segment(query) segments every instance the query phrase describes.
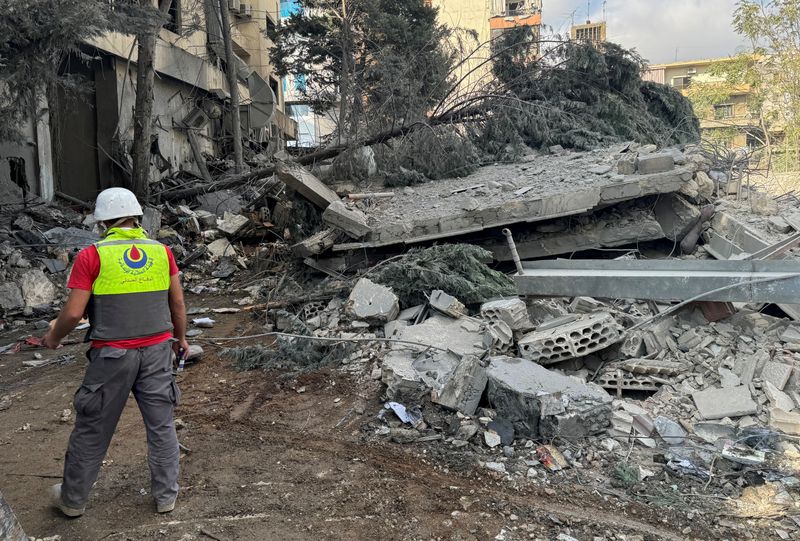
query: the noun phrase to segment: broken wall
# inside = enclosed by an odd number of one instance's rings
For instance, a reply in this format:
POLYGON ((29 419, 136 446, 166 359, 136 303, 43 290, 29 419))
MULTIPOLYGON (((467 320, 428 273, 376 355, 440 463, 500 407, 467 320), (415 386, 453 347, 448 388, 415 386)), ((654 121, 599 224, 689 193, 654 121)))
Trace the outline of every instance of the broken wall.
MULTIPOLYGON (((167 171, 187 170, 199 175, 200 173, 194 161, 187 131, 179 127, 183 121, 196 106, 212 100, 205 92, 184 82, 167 77, 157 77, 155 81, 153 110, 154 126, 154 134, 158 140, 158 154, 151 157, 151 178, 161 178, 160 170, 167 171)), ((129 151, 133 143, 136 67, 120 59, 116 59, 115 66, 118 99, 121 103, 119 123, 119 136, 123 144, 129 151)), ((202 152, 214 155, 219 150, 211 139, 215 122, 212 120, 200 129, 196 130, 202 152)), ((190 71, 191 64, 179 65, 175 69, 190 71)))

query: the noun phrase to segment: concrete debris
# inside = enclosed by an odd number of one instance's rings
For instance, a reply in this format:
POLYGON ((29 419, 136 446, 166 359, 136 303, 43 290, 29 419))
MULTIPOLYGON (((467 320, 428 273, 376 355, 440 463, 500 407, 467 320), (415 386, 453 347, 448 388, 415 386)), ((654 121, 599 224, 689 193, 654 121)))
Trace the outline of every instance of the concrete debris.
POLYGON ((676 194, 672 194, 662 197, 660 197, 654 208, 655 218, 661 227, 665 237, 670 240, 677 242, 682 241, 701 218, 701 212, 697 207, 688 202, 685 198, 676 194))
POLYGON ((512 331, 519 332, 527 331, 533 328, 525 302, 518 298, 491 301, 483 304, 480 309, 480 313, 483 318, 488 321, 501 321, 507 324, 512 331))
POLYGON ((777 390, 783 390, 785 387, 793 371, 793 366, 773 361, 767 361, 764 365, 760 374, 761 378, 764 382, 772 384, 777 390))
POLYGON ((440 290, 435 290, 430 293, 429 302, 431 307, 439 312, 454 318, 458 318, 466 314, 466 309, 464 304, 454 297, 440 290))
POLYGON ((720 389, 713 388, 693 393, 692 398, 702 418, 707 420, 722 419, 728 417, 739 417, 757 413, 758 407, 747 386, 743 385, 739 387, 720 389))
POLYGON ((600 433, 610 424, 612 398, 598 386, 589 384, 558 374, 525 359, 501 356, 489 358, 487 398, 499 415, 512 422, 519 433, 532 438, 540 437, 549 438, 559 436, 567 438, 579 438, 600 433))
POLYGON ((667 444, 671 446, 678 445, 682 445, 687 435, 687 433, 680 424, 664 416, 657 416, 653 423, 655 430, 663 440, 667 444))
POLYGON ((523 337, 519 342, 520 356, 543 365, 547 365, 578 357, 582 357, 606 348, 623 339, 622 328, 608 312, 602 312, 579 317, 569 316, 551 323, 547 329, 540 329, 523 337))
POLYGON ((780 390, 770 381, 764 381, 765 390, 765 394, 771 405, 776 408, 786 412, 790 412, 795 409, 795 404, 792 398, 787 394, 780 390))
POLYGON ((228 212, 225 212, 222 219, 217 219, 217 228, 230 236, 235 236, 249 223, 249 219, 239 214, 232 214, 228 212))
POLYGON ((396 319, 399 314, 399 300, 390 288, 375 283, 366 278, 362 278, 357 282, 350 295, 347 302, 347 311, 354 319, 385 323, 396 319))
POLYGON ((324 211, 322 215, 323 222, 329 226, 342 231, 352 238, 357 240, 362 238, 369 234, 372 230, 367 224, 367 217, 362 211, 349 207, 344 203, 340 201, 333 201, 324 211))
POLYGON ((224 239, 218 239, 207 245, 208 253, 214 258, 220 258, 235 255, 235 250, 232 245, 228 240, 223 238, 224 239))
POLYGON ((70 227, 66 228, 60 227, 55 227, 45 232, 44 237, 50 243, 64 247, 82 249, 100 240, 100 236, 93 232, 75 227, 70 227))
POLYGON ((24 301, 26 306, 33 307, 52 303, 56 298, 58 294, 58 290, 41 270, 37 269, 33 269, 24 273, 20 278, 20 287, 24 301))
POLYGON ((486 348, 494 353, 507 353, 513 344, 514 340, 514 334, 510 327, 504 321, 493 321, 486 324, 486 332, 484 344, 486 348))
POLYGON ((287 187, 295 191, 321 209, 325 209, 331 204, 335 202, 340 202, 338 195, 307 170, 298 164, 282 161, 278 161, 276 168, 276 173, 279 179, 285 183, 287 187))
POLYGON ((7 312, 23 308, 25 304, 21 289, 13 282, 0 283, 0 310, 7 312))
POLYGON ((339 230, 331 229, 325 229, 292 246, 293 253, 298 257, 304 258, 320 254, 327 251, 333 246, 340 234, 339 230))
POLYGON ((668 153, 653 153, 655 154, 640 155, 636 160, 636 168, 638 173, 642 175, 667 172, 673 170, 675 166, 674 154, 668 153))
POLYGON ((786 434, 797 436, 800 435, 800 413, 794 412, 788 412, 775 407, 769 408, 769 426, 786 434))
POLYGON ((221 191, 210 192, 200 195, 197 198, 200 210, 205 212, 214 217, 215 220, 217 216, 223 216, 225 212, 236 214, 240 213, 244 205, 242 198, 231 190, 219 190, 221 191))
POLYGON ((450 378, 444 385, 442 389, 432 395, 432 401, 450 409, 458 411, 466 415, 473 415, 477 409, 487 383, 488 378, 485 365, 477 356, 469 355, 463 357, 450 378))

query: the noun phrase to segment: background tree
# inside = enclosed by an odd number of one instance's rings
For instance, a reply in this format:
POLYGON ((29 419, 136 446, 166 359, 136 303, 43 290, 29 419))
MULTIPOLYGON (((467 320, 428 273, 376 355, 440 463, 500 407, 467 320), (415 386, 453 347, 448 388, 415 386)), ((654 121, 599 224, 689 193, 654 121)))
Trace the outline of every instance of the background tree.
POLYGON ((800 164, 800 0, 740 0, 734 13, 733 26, 736 31, 750 42, 748 48, 731 62, 718 65, 715 69, 729 83, 749 86, 752 90, 748 104, 751 113, 759 121, 768 159, 772 160, 776 147, 772 134, 783 133, 781 159, 786 162, 783 167, 796 169, 800 164))
POLYGON ((20 140, 18 129, 25 119, 38 117, 37 107, 48 90, 58 86, 70 92, 79 93, 86 90, 88 83, 77 77, 61 73, 60 66, 70 53, 78 52, 81 44, 106 32, 118 31, 136 35, 138 41, 140 68, 137 75, 137 94, 133 151, 134 163, 133 186, 139 195, 146 195, 148 185, 150 150, 150 139, 152 131, 153 69, 156 36, 162 24, 169 2, 162 0, 159 12, 150 0, 118 0, 112 4, 105 0, 0 0, 0 113, 0 140, 20 140))
POLYGON ((272 52, 278 75, 299 77, 303 82, 301 89, 317 112, 338 110, 338 141, 355 141, 370 134, 424 120, 429 109, 450 90, 453 58, 445 46, 450 31, 436 22, 437 11, 422 0, 300 0, 300 11, 283 20, 272 38, 277 43, 272 52))
MULTIPOLYGON (((159 0, 158 12, 153 13, 146 24, 142 25, 140 29, 136 34, 137 44, 137 78, 136 97, 134 113, 134 139, 131 153, 133 165, 131 183, 131 190, 139 197, 146 201, 149 197, 150 168, 152 139, 154 90, 156 43, 158 34, 166 18, 166 14, 170 4, 170 0, 159 0)), ((144 10, 152 6, 152 0, 139 0, 140 5, 144 10)))
POLYGON ((49 85, 59 85, 76 92, 81 87, 76 79, 59 75, 58 69, 64 58, 71 52, 76 51, 79 43, 99 35, 114 24, 113 14, 107 11, 105 2, 92 0, 63 0, 56 2, 49 0, 0 0, 0 97, 0 140, 17 140, 21 137, 18 128, 32 113, 36 117, 38 105, 49 85))

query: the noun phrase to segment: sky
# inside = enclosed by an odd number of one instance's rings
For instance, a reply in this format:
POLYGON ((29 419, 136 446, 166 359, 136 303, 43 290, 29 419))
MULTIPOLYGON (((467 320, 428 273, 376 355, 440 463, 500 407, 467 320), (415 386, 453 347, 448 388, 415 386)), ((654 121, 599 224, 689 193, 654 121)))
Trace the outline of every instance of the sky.
MULTIPOLYGON (((732 28, 732 19, 737 0, 607 0, 605 9, 608 26, 608 40, 636 50, 651 63, 658 63, 732 56, 745 44, 732 28)), ((543 22, 556 32, 568 33, 574 11, 576 24, 584 23, 587 15, 587 0, 543 0, 543 22)), ((603 20, 603 0, 590 0, 592 21, 603 20)))

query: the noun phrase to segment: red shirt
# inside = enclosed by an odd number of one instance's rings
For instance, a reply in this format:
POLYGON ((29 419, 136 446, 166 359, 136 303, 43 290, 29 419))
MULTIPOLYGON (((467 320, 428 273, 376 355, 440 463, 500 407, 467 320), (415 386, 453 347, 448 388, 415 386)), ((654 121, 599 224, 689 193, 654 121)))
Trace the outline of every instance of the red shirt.
MULTIPOLYGON (((92 292, 92 285, 100 273, 100 259, 96 246, 92 245, 80 251, 76 257, 67 285, 68 289, 78 289, 92 292)), ((122 349, 134 349, 158 344, 172 338, 172 331, 167 331, 163 333, 147 337, 113 341, 93 340, 91 348, 112 347, 122 349)), ((179 270, 175 262, 174 257, 169 247, 165 246, 169 262, 170 276, 178 274, 179 270)))

